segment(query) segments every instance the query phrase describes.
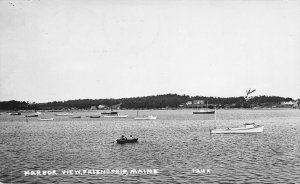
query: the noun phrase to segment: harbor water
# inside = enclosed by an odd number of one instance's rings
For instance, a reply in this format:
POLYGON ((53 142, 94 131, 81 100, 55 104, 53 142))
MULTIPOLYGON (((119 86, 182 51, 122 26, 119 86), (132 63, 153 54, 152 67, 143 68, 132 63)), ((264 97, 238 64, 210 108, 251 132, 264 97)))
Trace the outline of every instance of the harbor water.
POLYGON ((154 183, 300 183, 300 109, 277 110, 273 109, 241 110, 217 110, 217 122, 212 114, 202 114, 194 115, 193 110, 189 110, 140 110, 139 115, 152 115, 157 116, 157 120, 133 120, 137 113, 133 110, 119 110, 119 114, 128 114, 128 118, 88 118, 87 115, 101 115, 99 111, 82 111, 74 112, 74 115, 79 115, 83 117, 74 119, 63 116, 55 116, 55 112, 43 112, 42 117, 54 118, 54 121, 40 121, 35 117, 25 119, 25 114, 18 116, 12 116, 2 111, 0 117, 0 150, 1 154, 0 165, 0 183, 154 183), (264 126, 264 132, 260 134, 210 135, 209 130, 216 126, 221 128, 241 126, 245 123, 255 123, 264 126), (114 141, 122 135, 138 137, 138 143, 119 145, 114 141))

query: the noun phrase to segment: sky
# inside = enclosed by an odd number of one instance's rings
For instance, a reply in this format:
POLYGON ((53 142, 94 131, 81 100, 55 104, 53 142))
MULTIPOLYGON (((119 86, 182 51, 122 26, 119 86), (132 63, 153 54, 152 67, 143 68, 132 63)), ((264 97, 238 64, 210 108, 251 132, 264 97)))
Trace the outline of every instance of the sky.
POLYGON ((78 99, 122 98, 174 93, 181 95, 225 97, 245 96, 247 88, 256 89, 254 96, 260 95, 290 97, 296 99, 300 97, 300 0, 264 0, 260 1, 236 0, 214 1, 178 0, 149 1, 145 0, 89 0, 30 0, 26 1, 16 0, 0 0, 0 101, 15 100, 35 102, 45 102, 78 99))

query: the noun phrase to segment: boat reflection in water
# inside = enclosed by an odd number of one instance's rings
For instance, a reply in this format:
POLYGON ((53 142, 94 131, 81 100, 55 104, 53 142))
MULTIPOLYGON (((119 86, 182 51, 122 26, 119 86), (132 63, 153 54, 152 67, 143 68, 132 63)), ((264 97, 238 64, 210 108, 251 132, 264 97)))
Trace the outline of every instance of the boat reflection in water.
POLYGON ((244 124, 244 127, 231 128, 219 129, 211 129, 210 132, 212 134, 240 134, 257 133, 261 133, 263 132, 264 126, 262 125, 255 125, 255 123, 248 123, 244 124))

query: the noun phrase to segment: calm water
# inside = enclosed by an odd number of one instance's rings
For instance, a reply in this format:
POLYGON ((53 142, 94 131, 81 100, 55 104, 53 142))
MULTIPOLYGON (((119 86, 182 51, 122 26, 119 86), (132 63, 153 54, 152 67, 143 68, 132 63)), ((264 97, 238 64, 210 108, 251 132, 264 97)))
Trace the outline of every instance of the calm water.
MULTIPOLYGON (((1 170, 0 177, 0 182, 5 183, 218 183, 222 182, 229 183, 300 183, 300 110, 222 110, 218 111, 217 127, 236 127, 246 123, 254 122, 265 126, 264 133, 255 135, 216 135, 210 136, 209 129, 215 126, 214 115, 193 115, 191 110, 184 110, 162 111, 154 110, 152 111, 139 111, 139 115, 149 114, 156 115, 159 119, 152 121, 140 121, 132 120, 137 111, 118 111, 122 114, 129 114, 128 119, 109 119, 101 117, 100 119, 92 119, 84 117, 80 119, 71 119, 67 117, 57 117, 52 113, 43 114, 44 117, 54 117, 55 121, 38 121, 34 118, 25 119, 24 115, 18 116, 10 116, 4 112, 0 114, 0 149, 1 153, 0 166, 1 170), (94 170, 132 170, 157 169, 158 174, 130 174, 126 175, 90 173, 82 174, 62 174, 62 170, 94 170), (131 135, 139 137, 139 143, 119 145, 112 142, 122 135, 131 135), (55 170, 58 175, 26 176, 24 171, 55 170), (200 169, 201 173, 193 173, 193 169, 200 169)), ((100 114, 99 110, 87 112, 75 112, 76 115, 84 115, 100 114)))

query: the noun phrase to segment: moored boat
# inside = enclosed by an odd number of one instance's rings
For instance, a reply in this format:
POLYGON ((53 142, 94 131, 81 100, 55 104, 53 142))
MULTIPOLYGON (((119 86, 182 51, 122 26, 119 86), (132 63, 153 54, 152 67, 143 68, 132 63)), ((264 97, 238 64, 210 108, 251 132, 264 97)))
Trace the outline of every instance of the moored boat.
POLYGON ((55 119, 53 118, 38 118, 39 121, 53 121, 55 119))
POLYGON ((193 114, 214 114, 215 112, 215 110, 210 110, 208 107, 208 100, 207 103, 207 108, 206 109, 202 109, 198 111, 193 112, 193 114))
POLYGON ((231 128, 219 129, 211 129, 210 132, 212 134, 239 134, 256 133, 262 133, 264 128, 264 126, 262 125, 255 125, 255 123, 248 123, 244 124, 244 127, 231 128))
POLYGON ((93 116, 88 116, 86 117, 95 118, 100 118, 102 116, 98 115, 91 115, 93 116))
POLYGON ((81 118, 81 116, 71 116, 68 118, 81 118))
POLYGON ((19 112, 16 112, 12 113, 8 113, 11 115, 21 115, 21 113, 19 112))
POLYGON ((132 143, 136 143, 138 140, 138 138, 135 138, 131 139, 118 139, 116 140, 118 144, 132 143))
POLYGON ((134 120, 155 120, 158 118, 155 116, 149 115, 147 116, 135 117, 134 120))
POLYGON ((110 111, 112 112, 103 112, 100 114, 107 115, 117 115, 119 113, 115 111, 110 111))
POLYGON ((30 115, 25 115, 25 117, 38 117, 38 114, 28 114, 30 115))
POLYGON ((213 110, 199 110, 201 111, 196 111, 192 113, 194 114, 213 114, 216 112, 213 110))

